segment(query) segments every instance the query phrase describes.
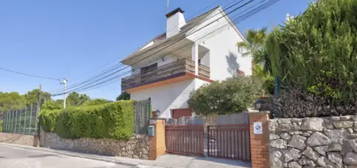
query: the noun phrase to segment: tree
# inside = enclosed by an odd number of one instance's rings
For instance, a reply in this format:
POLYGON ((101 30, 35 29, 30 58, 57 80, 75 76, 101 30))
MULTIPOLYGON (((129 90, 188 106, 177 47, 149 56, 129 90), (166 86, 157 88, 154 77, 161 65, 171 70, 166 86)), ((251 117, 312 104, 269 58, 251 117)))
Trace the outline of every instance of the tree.
MULTIPOLYGON (((326 109, 324 115, 339 115, 348 113, 355 114, 357 105, 357 25, 357 0, 320 0, 315 3, 311 4, 307 10, 301 15, 291 20, 284 25, 276 29, 271 33, 266 41, 266 50, 271 54, 272 70, 273 75, 279 77, 286 91, 296 89, 304 95, 303 100, 316 100, 317 104, 326 105, 327 109, 333 108, 335 112, 328 113, 326 109)), ((323 108, 314 108, 318 110, 323 108)))
POLYGON ((117 101, 124 100, 130 100, 130 94, 126 92, 122 92, 116 99, 117 101))
POLYGON ((266 28, 262 28, 264 29, 256 30, 248 30, 246 37, 246 41, 240 42, 238 43, 238 47, 245 49, 246 53, 243 53, 243 56, 246 56, 251 55, 253 58, 253 75, 259 78, 264 82, 263 87, 266 91, 267 92, 272 94, 274 90, 273 78, 271 75, 271 63, 270 56, 265 47, 267 37, 266 28))
POLYGON ((192 93, 188 102, 189 106, 192 108, 195 113, 200 114, 205 116, 221 114, 238 113, 243 111, 255 101, 257 97, 261 95, 261 87, 260 82, 255 79, 251 77, 238 77, 236 78, 231 78, 221 82, 217 81, 211 83, 211 84, 203 86, 197 90, 192 93))
POLYGON ((77 92, 73 92, 69 94, 66 101, 67 101, 67 105, 70 106, 79 106, 86 102, 90 100, 90 97, 88 95, 84 94, 78 94, 77 92))
POLYGON ((0 93, 0 117, 4 111, 5 112, 6 112, 10 110, 14 110, 24 108, 26 104, 26 100, 25 97, 16 92, 5 93, 1 92, 0 93))
POLYGON ((34 90, 27 92, 24 96, 26 100, 26 104, 28 105, 36 103, 40 103, 40 105, 44 104, 47 101, 51 100, 51 94, 47 92, 42 91, 39 89, 34 89, 34 90))

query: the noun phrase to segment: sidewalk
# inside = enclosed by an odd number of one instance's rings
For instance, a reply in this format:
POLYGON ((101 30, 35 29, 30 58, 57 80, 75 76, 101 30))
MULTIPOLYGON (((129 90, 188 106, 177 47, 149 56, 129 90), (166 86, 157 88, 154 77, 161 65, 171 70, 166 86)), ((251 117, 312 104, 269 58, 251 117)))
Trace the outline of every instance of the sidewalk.
POLYGON ((188 156, 174 155, 168 154, 161 156, 155 161, 149 160, 144 160, 127 158, 121 157, 107 156, 92 154, 81 153, 61 150, 35 147, 11 144, 5 144, 7 145, 20 148, 24 148, 33 150, 37 150, 55 153, 69 156, 74 157, 90 159, 102 161, 110 162, 118 164, 130 166, 138 168, 203 168, 245 168, 250 167, 250 163, 242 162, 238 161, 213 158, 188 156))

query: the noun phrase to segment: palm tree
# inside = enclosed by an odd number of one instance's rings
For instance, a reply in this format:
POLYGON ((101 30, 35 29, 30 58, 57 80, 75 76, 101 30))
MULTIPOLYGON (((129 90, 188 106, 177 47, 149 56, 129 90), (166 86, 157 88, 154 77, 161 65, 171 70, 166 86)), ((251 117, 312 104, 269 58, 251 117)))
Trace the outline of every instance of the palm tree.
POLYGON ((270 73, 271 71, 271 66, 269 56, 265 48, 265 43, 268 35, 267 34, 267 30, 268 29, 265 28, 258 30, 248 30, 247 34, 246 35, 246 41, 240 42, 236 45, 241 48, 245 49, 246 52, 243 53, 243 56, 246 56, 251 55, 253 58, 253 71, 255 71, 257 67, 258 66, 262 66, 264 71, 265 72, 270 73))
POLYGON ((266 27, 262 29, 258 30, 248 30, 247 34, 246 35, 246 41, 241 42, 237 43, 238 47, 243 48, 245 52, 244 51, 243 56, 246 56, 251 55, 253 58, 253 75, 256 76, 261 79, 264 83, 263 85, 267 92, 272 93, 273 93, 274 87, 274 79, 271 75, 272 70, 271 65, 271 61, 268 53, 265 46, 266 44, 266 40, 268 36, 266 27))

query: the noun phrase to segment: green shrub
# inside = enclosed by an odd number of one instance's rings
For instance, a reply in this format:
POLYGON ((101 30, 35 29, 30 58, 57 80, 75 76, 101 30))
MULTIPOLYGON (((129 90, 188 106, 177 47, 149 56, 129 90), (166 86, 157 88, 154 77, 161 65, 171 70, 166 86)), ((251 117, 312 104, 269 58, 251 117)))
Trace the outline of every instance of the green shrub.
POLYGON ((56 124, 57 118, 60 112, 60 110, 53 110, 43 109, 45 110, 41 110, 39 117, 39 122, 41 126, 42 129, 47 132, 53 132, 56 124))
POLYGON ((91 105, 75 107, 70 107, 63 110, 59 110, 45 111, 41 112, 40 117, 40 123, 44 130, 49 131, 53 131, 61 137, 66 138, 79 138, 83 137, 94 138, 102 138, 123 139, 125 140, 131 137, 133 133, 134 117, 134 107, 132 101, 118 101, 120 102, 109 103, 97 105, 91 105), (51 122, 54 120, 56 122, 51 122))
POLYGON ((42 129, 47 132, 53 132, 56 124, 57 118, 59 114, 62 107, 61 105, 53 101, 48 101, 42 105, 41 110, 39 116, 39 122, 42 129))
POLYGON ((3 124, 3 120, 0 120, 0 132, 2 132, 3 124))
POLYGON ((228 79, 221 82, 214 82, 208 85, 202 87, 192 93, 190 98, 188 102, 189 106, 193 109, 195 113, 204 115, 217 114, 239 113, 247 109, 248 106, 252 105, 256 99, 262 92, 260 81, 257 80, 250 77, 240 77, 236 78, 228 79))
POLYGON ((82 104, 85 106, 94 105, 99 105, 104 104, 112 102, 111 101, 104 99, 92 99, 94 100, 89 100, 82 104))
POLYGON ((297 89, 306 95, 312 95, 321 99, 321 103, 331 106, 343 106, 356 105, 357 99, 357 35, 357 0, 320 0, 313 4, 301 15, 290 21, 283 27, 272 32, 267 41, 267 50, 272 56, 273 74, 282 80, 282 85, 288 89, 297 89))

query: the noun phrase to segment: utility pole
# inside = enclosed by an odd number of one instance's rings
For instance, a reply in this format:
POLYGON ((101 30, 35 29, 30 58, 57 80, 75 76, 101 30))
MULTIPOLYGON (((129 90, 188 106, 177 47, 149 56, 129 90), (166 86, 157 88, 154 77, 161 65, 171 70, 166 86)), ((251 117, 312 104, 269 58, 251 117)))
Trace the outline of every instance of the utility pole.
POLYGON ((61 82, 62 85, 63 83, 64 87, 64 94, 65 92, 64 97, 63 104, 64 110, 66 107, 66 103, 67 95, 66 91, 67 93, 67 88, 68 80, 67 79, 63 79, 61 82))

